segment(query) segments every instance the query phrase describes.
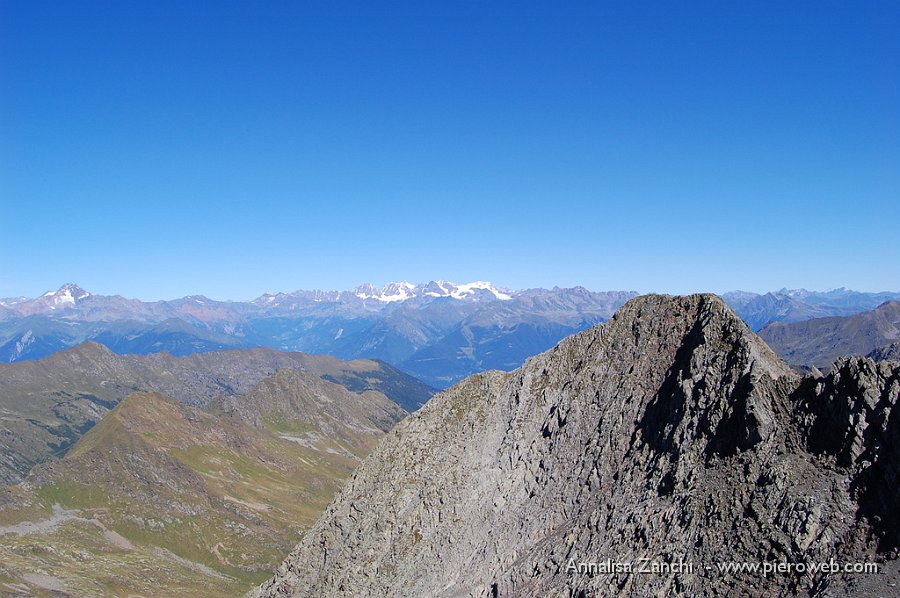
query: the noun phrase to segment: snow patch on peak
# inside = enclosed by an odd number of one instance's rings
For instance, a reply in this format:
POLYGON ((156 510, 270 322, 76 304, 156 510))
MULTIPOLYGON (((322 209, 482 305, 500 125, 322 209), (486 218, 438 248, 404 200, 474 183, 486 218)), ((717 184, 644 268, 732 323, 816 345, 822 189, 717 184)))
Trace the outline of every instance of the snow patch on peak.
POLYGON ((92 295, 74 283, 66 283, 55 292, 50 291, 41 296, 49 299, 51 303, 51 307, 65 305, 75 305, 75 303, 92 295))
POLYGON ((433 281, 424 286, 424 295, 431 297, 445 297, 449 296, 455 286, 454 284, 441 280, 433 281))
POLYGON ((57 293, 53 300, 54 304, 58 305, 67 303, 73 305, 75 304, 75 298, 72 293, 71 289, 65 288, 61 294, 57 293))
POLYGON ((415 296, 415 285, 414 285, 404 281, 396 283, 390 283, 383 288, 379 300, 386 302, 404 301, 415 296))
POLYGON ((384 303, 399 302, 418 297, 449 298, 460 300, 470 300, 482 298, 488 293, 498 300, 509 300, 513 297, 508 291, 499 289, 491 283, 486 281, 477 281, 465 284, 458 284, 442 280, 434 280, 424 285, 414 285, 406 281, 389 283, 380 289, 371 284, 364 284, 355 288, 353 292, 356 297, 365 300, 374 300, 384 303))
POLYGON ((775 294, 795 298, 804 298, 811 293, 805 289, 789 289, 785 287, 775 292, 775 294))
POLYGON ((485 281, 476 281, 467 284, 457 285, 454 291, 449 295, 455 298, 460 299, 473 294, 478 290, 484 290, 489 292, 495 296, 498 300, 511 300, 512 296, 496 288, 492 283, 485 281))
POLYGON ((417 286, 405 281, 393 282, 386 285, 381 289, 377 289, 371 284, 364 284, 357 287, 354 291, 355 296, 364 300, 371 299, 387 303, 406 300, 417 296, 416 291, 417 286))
POLYGON ((375 298, 379 294, 379 290, 371 283, 365 283, 356 287, 353 291, 354 295, 359 298, 364 299, 375 298))

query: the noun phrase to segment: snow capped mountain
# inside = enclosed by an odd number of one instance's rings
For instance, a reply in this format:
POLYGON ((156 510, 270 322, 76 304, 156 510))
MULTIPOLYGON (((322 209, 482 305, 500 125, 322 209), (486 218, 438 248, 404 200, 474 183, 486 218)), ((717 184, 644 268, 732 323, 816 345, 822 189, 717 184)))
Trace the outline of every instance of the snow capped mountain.
POLYGON ((458 299, 463 299, 473 295, 477 295, 479 291, 486 291, 494 296, 496 299, 504 301, 511 300, 513 296, 500 290, 489 282, 479 281, 470 283, 461 285, 456 285, 454 290, 450 294, 451 297, 458 299))
MULTIPOLYGON (((420 284, 413 284, 405 281, 391 282, 380 288, 370 283, 362 284, 350 291, 300 290, 288 293, 266 293, 250 302, 220 302, 201 295, 194 295, 160 303, 184 312, 205 308, 213 309, 228 306, 235 309, 242 305, 250 305, 263 310, 296 311, 317 303, 336 303, 361 306, 368 311, 379 310, 392 304, 398 304, 414 299, 425 299, 450 298, 463 301, 507 301, 512 299, 517 293, 496 286, 489 282, 481 281, 459 284, 441 280, 420 284)), ((90 297, 92 309, 100 308, 109 297, 95 296, 74 283, 66 283, 57 290, 47 292, 35 299, 19 298, 1 300, 0 306, 12 309, 23 315, 41 313, 76 307, 90 297)), ((133 300, 126 300, 117 296, 118 303, 127 302, 141 303, 133 300)))
POLYGON ((31 300, 27 297, 21 296, 22 297, 17 297, 0 299, 0 306, 6 307, 11 306, 31 300))
POLYGON ((381 289, 377 289, 374 285, 367 283, 359 286, 354 289, 354 295, 359 298, 365 300, 372 299, 386 303, 391 303, 406 300, 418 296, 417 289, 420 288, 405 281, 388 283, 381 289))
POLYGON ((399 282, 395 283, 390 283, 383 288, 380 300, 386 302, 404 301, 417 295, 415 292, 417 287, 407 282, 399 282))
POLYGON ((38 299, 42 299, 44 303, 52 309, 59 307, 73 306, 82 300, 92 295, 74 283, 66 283, 56 291, 49 291, 43 295, 38 299))
POLYGON ((356 297, 365 300, 375 300, 385 303, 398 302, 420 297, 440 298, 445 297, 461 300, 509 300, 513 298, 510 291, 502 290, 487 281, 479 281, 463 284, 458 284, 437 279, 426 284, 414 285, 405 281, 389 283, 380 289, 368 283, 356 287, 353 292, 356 297))
POLYGON ((300 290, 290 293, 267 293, 248 303, 264 309, 286 308, 291 309, 296 309, 301 305, 312 303, 331 302, 339 301, 347 292, 315 290, 311 291, 300 290))
POLYGON ((822 291, 810 291, 803 288, 795 289, 783 288, 774 292, 774 294, 787 296, 792 298, 801 299, 806 299, 812 297, 817 299, 843 297, 849 295, 858 295, 859 293, 843 286, 837 288, 829 289, 822 291))
POLYGON ((367 356, 402 366, 432 385, 444 387, 478 370, 515 368, 526 357, 552 346, 565 336, 604 320, 635 293, 592 293, 582 289, 535 289, 513 292, 481 280, 462 284, 437 279, 426 283, 394 282, 378 287, 368 283, 346 291, 296 291, 288 293, 267 293, 251 302, 218 301, 198 294, 166 301, 144 302, 119 296, 92 295, 75 285, 64 285, 60 290, 10 306, 0 306, 0 362, 38 358, 91 339, 121 353, 146 353, 164 350, 177 355, 236 347, 268 346, 280 350, 330 354, 350 359, 367 356))

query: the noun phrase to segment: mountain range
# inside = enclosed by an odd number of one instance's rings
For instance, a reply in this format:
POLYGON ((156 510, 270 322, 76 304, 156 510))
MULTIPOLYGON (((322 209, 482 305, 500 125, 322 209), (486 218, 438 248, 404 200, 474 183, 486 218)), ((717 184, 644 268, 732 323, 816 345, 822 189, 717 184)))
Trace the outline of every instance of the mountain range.
POLYGON ((875 309, 850 316, 818 318, 795 323, 777 322, 770 323, 759 331, 759 335, 788 363, 799 366, 825 368, 838 358, 845 356, 870 356, 876 359, 897 359, 900 340, 900 301, 887 301, 875 309))
POLYGON ((675 297, 650 295, 631 300, 606 323, 570 337, 511 373, 489 372, 471 377, 441 394, 393 428, 355 472, 309 532, 268 581, 251 594, 256 597, 295 596, 671 596, 895 595, 900 575, 896 551, 900 548, 900 362, 853 358, 837 361, 829 374, 797 375, 720 298, 710 295, 675 297), (878 574, 846 571, 855 564, 878 568, 878 574))
MULTIPOLYGON (((115 352, 146 354, 162 351, 182 355, 235 348, 266 347, 280 350, 333 355, 343 359, 368 358, 383 360, 435 387, 444 388, 469 375, 490 369, 513 370, 531 355, 547 350, 564 337, 604 321, 637 293, 626 291, 591 292, 581 287, 511 291, 484 281, 464 284, 434 281, 425 284, 391 283, 379 289, 368 283, 350 291, 302 291, 268 294, 247 302, 216 301, 199 295, 168 301, 144 302, 119 296, 97 296, 72 283, 33 299, 19 298, 0 300, 0 362, 37 359, 90 340, 101 343, 115 352)), ((900 298, 900 293, 863 293, 842 289, 825 292, 786 289, 768 294, 729 292, 723 296, 754 331, 773 321, 792 322, 825 316, 844 316, 872 309, 887 300, 900 298)))
POLYGON ((782 289, 778 291, 760 294, 739 291, 723 293, 722 297, 753 331, 758 331, 771 322, 797 322, 816 318, 836 316, 847 316, 873 309, 886 301, 900 299, 900 293, 894 292, 867 293, 854 291, 846 288, 839 288, 824 292, 810 291, 803 289, 782 289))
POLYGON ((233 350, 176 357, 166 353, 147 355, 118 355, 98 343, 86 343, 39 360, 0 365, 0 483, 18 483, 37 464, 62 455, 124 398, 134 392, 161 393, 191 407, 203 408, 214 402, 224 409, 230 404, 229 397, 245 395, 258 384, 284 370, 294 370, 310 374, 325 382, 337 384, 353 393, 378 392, 406 410, 415 410, 429 399, 435 390, 383 362, 368 360, 342 361, 333 357, 280 352, 270 349, 233 350))
POLYGON ((351 291, 300 291, 265 295, 248 302, 220 302, 197 295, 171 301, 143 302, 116 296, 96 296, 71 283, 35 299, 11 299, 0 301, 0 362, 39 358, 86 341, 96 341, 119 353, 150 353, 164 351, 178 355, 235 348, 268 347, 280 350, 334 355, 343 359, 372 358, 384 360, 437 387, 445 387, 472 373, 494 368, 513 369, 530 355, 548 348, 565 336, 604 320, 635 293, 619 292, 593 293, 581 288, 510 292, 485 282, 462 284, 434 281, 427 284, 392 283, 380 289, 364 284, 351 291))
MULTIPOLYGON (((324 379, 321 368, 281 369, 253 384, 242 383, 240 394, 218 395, 201 409, 185 404, 202 402, 212 369, 184 361, 171 377, 182 378, 169 389, 182 396, 182 402, 157 392, 131 392, 67 450, 64 457, 36 465, 19 485, 0 487, 0 595, 132 596, 237 596, 262 581, 325 507, 342 482, 406 411, 377 389, 356 392, 324 379)), ((380 375, 373 364, 340 365, 331 357, 324 369, 380 375)), ((70 350, 94 353, 83 357, 82 365, 104 360, 97 346, 70 350)), ((69 377, 69 388, 74 391, 87 377, 69 377)), ((163 375, 134 382, 161 386, 163 375)), ((251 362, 269 356, 241 352, 251 362)), ((252 374, 252 364, 241 373, 252 374)))

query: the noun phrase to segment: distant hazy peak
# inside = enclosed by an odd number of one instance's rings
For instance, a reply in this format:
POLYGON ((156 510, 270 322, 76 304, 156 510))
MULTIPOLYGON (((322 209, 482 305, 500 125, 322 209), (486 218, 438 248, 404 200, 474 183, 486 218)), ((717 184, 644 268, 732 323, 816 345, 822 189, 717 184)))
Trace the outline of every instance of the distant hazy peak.
POLYGON ((387 303, 406 300, 416 296, 415 293, 416 286, 404 281, 387 283, 383 288, 379 289, 370 283, 366 283, 359 286, 354 289, 355 296, 361 299, 373 299, 387 303))
POLYGON ((414 285, 406 281, 388 283, 380 289, 368 282, 355 288, 353 292, 357 298, 366 300, 370 299, 388 303, 408 300, 412 298, 425 296, 434 298, 449 297, 460 300, 481 297, 491 298, 499 300, 512 300, 512 292, 498 287, 487 281, 478 281, 462 284, 441 280, 437 280, 424 284, 414 285))
POLYGON ((49 301, 52 309, 58 306, 73 305, 82 300, 92 295, 76 284, 72 283, 65 283, 56 291, 49 291, 43 294, 42 298, 49 301))

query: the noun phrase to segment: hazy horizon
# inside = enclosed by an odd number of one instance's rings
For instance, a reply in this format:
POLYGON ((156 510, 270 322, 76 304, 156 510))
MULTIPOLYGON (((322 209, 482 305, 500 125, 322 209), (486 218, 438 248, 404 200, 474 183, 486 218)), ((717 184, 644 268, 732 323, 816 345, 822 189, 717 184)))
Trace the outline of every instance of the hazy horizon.
POLYGON ((844 286, 816 289, 801 287, 782 287, 759 290, 741 289, 741 288, 717 290, 700 289, 681 293, 662 290, 647 290, 620 288, 592 288, 579 284, 567 286, 550 284, 549 286, 533 285, 522 287, 513 287, 492 281, 481 280, 463 281, 453 281, 443 278, 435 278, 428 281, 410 281, 394 280, 377 283, 364 281, 345 288, 326 288, 320 287, 271 289, 250 297, 217 297, 201 291, 175 296, 145 297, 118 291, 100 291, 71 280, 38 293, 0 297, 0 299, 11 299, 21 297, 35 299, 43 295, 53 293, 68 284, 74 284, 93 295, 108 296, 121 296, 127 299, 136 299, 144 302, 169 301, 194 296, 202 296, 214 301, 231 302, 235 303, 252 301, 268 294, 289 293, 301 291, 342 292, 352 291, 363 284, 372 284, 379 289, 393 283, 426 284, 432 280, 461 284, 467 284, 473 282, 489 282, 499 289, 517 292, 533 289, 571 288, 582 287, 592 292, 635 292, 639 294, 661 294, 684 295, 699 293, 711 293, 719 295, 731 292, 744 292, 760 294, 775 293, 782 291, 805 291, 813 293, 825 293, 843 289, 863 293, 900 293, 900 291, 889 289, 880 289, 872 290, 851 288, 844 286))

